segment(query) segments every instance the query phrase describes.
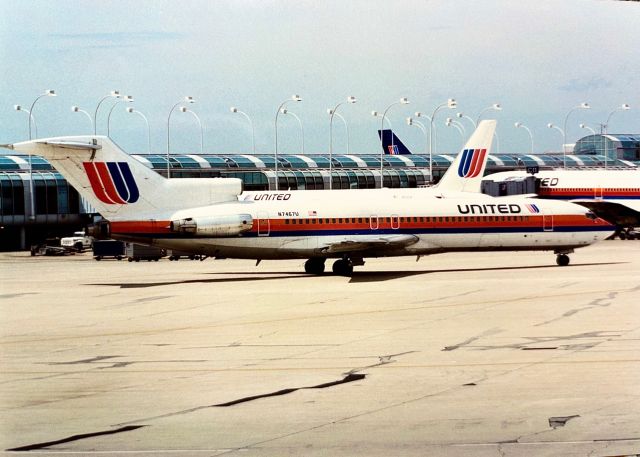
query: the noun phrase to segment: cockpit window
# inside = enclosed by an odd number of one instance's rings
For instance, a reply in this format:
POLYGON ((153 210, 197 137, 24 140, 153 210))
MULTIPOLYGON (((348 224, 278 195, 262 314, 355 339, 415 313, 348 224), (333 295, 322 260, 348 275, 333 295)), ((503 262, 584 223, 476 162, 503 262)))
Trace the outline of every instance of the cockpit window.
POLYGON ((585 213, 585 217, 587 217, 589 219, 593 220, 597 219, 597 217, 593 212, 589 211, 585 213))

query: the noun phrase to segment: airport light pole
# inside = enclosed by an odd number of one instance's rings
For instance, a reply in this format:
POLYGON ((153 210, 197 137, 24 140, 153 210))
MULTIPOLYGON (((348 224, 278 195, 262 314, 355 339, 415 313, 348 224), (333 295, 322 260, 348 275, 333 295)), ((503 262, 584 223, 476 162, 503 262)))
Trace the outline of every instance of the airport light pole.
POLYGON ((167 153, 166 157, 167 165, 167 179, 170 179, 170 169, 171 171, 170 164, 170 120, 173 113, 176 108, 183 103, 191 104, 196 102, 195 101, 192 96, 185 96, 184 99, 174 104, 169 112, 167 120, 167 153))
MULTIPOLYGON (((429 144, 427 131, 425 125, 411 117, 407 117, 406 120, 407 125, 412 126, 414 126, 420 129, 424 135, 425 141, 425 152, 429 153, 428 152, 429 144)), ((433 177, 430 175, 429 179, 431 183, 433 181, 433 177)), ((414 114, 418 115, 422 113, 418 112, 414 114)), ((430 158, 430 163, 431 161, 431 156, 430 158)))
MULTIPOLYGON (((383 186, 384 181, 383 177, 384 153, 383 132, 384 128, 384 122, 386 115, 390 108, 396 105, 403 104, 409 104, 409 99, 403 96, 400 100, 391 104, 384 110, 382 114, 381 125, 380 131, 381 131, 380 137, 381 147, 380 167, 380 171, 381 189, 383 186)), ((371 115, 377 116, 377 112, 373 111, 371 115)))
POLYGON ((585 129, 590 131, 592 135, 595 135, 596 133, 594 129, 590 127, 583 123, 579 124, 579 126, 580 128, 585 129))
POLYGON ((460 134, 461 135, 462 145, 464 145, 464 141, 465 135, 463 131, 463 129, 460 123, 455 121, 451 118, 450 117, 445 120, 445 126, 450 127, 452 126, 456 128, 460 134))
MULTIPOLYGON (((346 119, 339 113, 335 113, 335 116, 339 118, 342 122, 345 128, 347 139, 347 153, 350 154, 350 137, 349 128, 346 119)), ((330 116, 332 110, 328 108, 327 112, 330 116)))
MULTIPOLYGON (((562 131, 563 135, 563 150, 564 164, 564 168, 566 168, 566 148, 567 140, 566 135, 567 125, 567 121, 570 114, 574 111, 580 109, 590 109, 590 105, 586 102, 584 102, 579 105, 573 108, 569 111, 565 117, 564 123, 562 131)), ((552 128, 554 127, 549 127, 552 128)))
POLYGON ((277 125, 278 117, 281 111, 286 105, 288 103, 293 101, 298 102, 302 101, 302 98, 298 95, 292 95, 292 97, 282 102, 279 106, 276 112, 274 124, 275 130, 275 165, 274 169, 275 175, 275 190, 279 190, 278 169, 278 127, 277 125))
POLYGON ((337 113, 338 108, 345 103, 354 104, 357 100, 354 96, 350 96, 346 98, 346 102, 341 102, 335 105, 334 109, 329 109, 328 113, 330 116, 330 132, 329 165, 329 189, 332 190, 332 137, 333 139, 332 129, 333 119, 335 115, 340 117, 344 123, 346 130, 347 134, 347 138, 348 150, 350 153, 349 138, 349 132, 347 124, 344 118, 337 113))
POLYGON ((436 139, 434 133, 434 119, 437 112, 441 109, 446 107, 450 109, 454 109, 457 107, 457 103, 455 99, 450 98, 446 102, 439 105, 435 108, 430 118, 430 143, 429 147, 430 155, 430 162, 429 166, 430 176, 432 172, 432 159, 433 152, 436 148, 436 139))
POLYGON ((104 101, 109 98, 116 98, 116 99, 120 98, 120 94, 119 90, 112 90, 109 94, 103 97, 98 103, 96 107, 93 119, 94 135, 97 135, 97 117, 99 108, 104 101))
MULTIPOLYGON (((603 127, 604 127, 604 133, 607 134, 608 132, 608 125, 613 114, 618 111, 628 110, 630 109, 630 105, 626 103, 624 103, 619 107, 610 112, 607 118, 607 120, 603 127)), ((608 156, 608 145, 606 137, 604 140, 605 142, 605 169, 607 168, 608 156)))
POLYGON ((534 144, 533 140, 533 136, 531 130, 521 122, 517 121, 519 122, 515 122, 514 126, 517 128, 521 128, 525 129, 528 133, 530 138, 531 144, 531 149, 530 153, 533 154, 534 144))
MULTIPOLYGON (((548 128, 558 130, 562 136, 564 142, 565 136, 565 132, 562 129, 555 125, 551 123, 548 123, 547 126, 548 128)), ((563 167, 566 168, 566 152, 564 147, 564 143, 563 143, 562 147, 563 151, 563 167)))
MULTIPOLYGON (((30 209, 31 213, 29 216, 30 221, 35 219, 35 215, 34 194, 33 196, 34 189, 33 185, 32 164, 32 156, 30 152, 28 156, 29 172, 29 182, 30 194, 30 209)), ((35 129, 36 137, 38 136, 37 131, 37 125, 35 119, 32 115, 31 111, 24 108, 20 105, 14 105, 14 109, 17 111, 21 111, 27 113, 30 119, 33 123, 35 129)))
POLYGON ((305 153, 304 142, 304 131, 303 124, 300 118, 293 112, 285 108, 281 108, 281 113, 285 115, 290 115, 294 117, 298 122, 299 126, 301 130, 302 148, 302 155, 306 154, 305 153))
POLYGON ((86 111, 82 109, 81 109, 77 106, 72 106, 71 109, 72 112, 80 112, 86 115, 88 118, 90 122, 91 127, 93 127, 93 120, 90 114, 86 111))
POLYGON ((191 113, 195 118, 197 121, 199 125, 200 131, 200 153, 202 156, 203 152, 203 127, 200 119, 196 113, 184 106, 179 107, 179 111, 184 113, 187 112, 191 113))
POLYGON ((30 141, 32 139, 31 128, 31 123, 33 116, 32 114, 36 103, 39 100, 44 97, 51 96, 56 96, 55 90, 48 89, 42 94, 37 97, 33 102, 28 112, 29 112, 29 137, 30 141))
POLYGON ((478 123, 479 123, 482 116, 486 111, 493 110, 501 111, 502 109, 501 105, 499 103, 495 103, 490 106, 486 108, 483 109, 479 114, 475 123, 476 128, 478 123))
POLYGON ((38 137, 37 129, 37 125, 35 119, 29 110, 28 110, 20 105, 14 105, 14 110, 24 112, 31 118, 32 124, 33 122, 36 137, 38 137))
POLYGON ((107 119, 107 137, 110 137, 110 121, 111 115, 115 107, 121 103, 125 102, 129 102, 130 103, 134 101, 133 97, 129 95, 127 95, 120 99, 113 104, 109 111, 107 119))
POLYGON ((250 117, 244 112, 235 107, 231 107, 230 110, 233 113, 237 113, 243 115, 248 121, 250 125, 252 134, 252 142, 253 154, 255 155, 256 151, 255 144, 255 132, 253 123, 250 117))
POLYGON ((464 118, 466 119, 473 125, 474 129, 477 128, 476 120, 475 122, 471 117, 460 112, 458 112, 457 114, 456 112, 456 117, 461 118, 461 119, 464 118))
POLYGON ((147 135, 148 151, 149 155, 151 153, 150 138, 150 127, 149 122, 146 116, 141 112, 137 110, 136 110, 132 107, 126 107, 126 112, 131 113, 135 113, 142 117, 144 120, 146 124, 147 128, 147 135))
MULTIPOLYGON (((29 117, 29 140, 33 139, 32 138, 32 131, 31 127, 32 119, 35 126, 35 119, 33 115, 33 112, 36 102, 40 99, 47 96, 56 96, 55 90, 48 89, 42 94, 37 97, 33 102, 29 110, 23 110, 18 104, 13 107, 18 111, 24 111, 28 113, 29 117)), ((30 198, 30 209, 31 213, 29 216, 30 221, 35 219, 35 206, 34 191, 32 159, 32 155, 30 152, 28 156, 29 170, 29 176, 30 198)), ((37 135, 37 128, 36 130, 36 137, 37 135)))

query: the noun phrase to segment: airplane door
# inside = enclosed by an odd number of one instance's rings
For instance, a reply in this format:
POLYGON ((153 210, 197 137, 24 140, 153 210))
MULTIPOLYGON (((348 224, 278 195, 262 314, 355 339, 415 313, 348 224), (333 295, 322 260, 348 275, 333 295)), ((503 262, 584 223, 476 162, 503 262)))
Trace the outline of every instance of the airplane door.
POLYGON ((392 215, 391 218, 391 228, 394 229, 399 229, 400 224, 398 215, 392 215))
POLYGON ((270 221, 268 215, 268 213, 264 212, 259 212, 257 215, 258 219, 257 223, 258 229, 258 236, 269 236, 270 232, 270 221))
POLYGON ((599 188, 594 188, 594 198, 597 200, 602 200, 603 198, 603 188, 601 187, 597 187, 599 188))
POLYGON ((553 215, 543 215, 543 231, 553 231, 554 227, 553 215))
POLYGON ((370 229, 373 230, 377 230, 379 226, 378 218, 377 215, 371 215, 369 219, 370 225, 370 229))

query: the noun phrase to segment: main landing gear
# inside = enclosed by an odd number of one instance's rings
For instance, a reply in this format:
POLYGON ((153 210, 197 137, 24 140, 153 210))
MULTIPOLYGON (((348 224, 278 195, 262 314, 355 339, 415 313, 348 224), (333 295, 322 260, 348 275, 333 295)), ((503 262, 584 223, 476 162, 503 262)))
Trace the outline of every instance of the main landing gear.
POLYGON ((325 258, 321 258, 317 257, 318 258, 311 258, 305 262, 305 272, 310 274, 314 274, 319 275, 323 273, 325 269, 325 258))
MULTIPOLYGON (((337 275, 350 277, 352 275, 354 266, 364 265, 364 260, 361 258, 351 258, 346 256, 335 261, 332 266, 333 273, 337 275)), ((325 269, 325 263, 326 259, 321 257, 309 258, 305 263, 305 272, 311 274, 320 275, 324 273, 325 269)))
POLYGON ((573 252, 572 250, 570 251, 556 251, 555 253, 557 254, 556 261, 557 265, 561 266, 565 266, 569 265, 570 261, 568 254, 573 252))

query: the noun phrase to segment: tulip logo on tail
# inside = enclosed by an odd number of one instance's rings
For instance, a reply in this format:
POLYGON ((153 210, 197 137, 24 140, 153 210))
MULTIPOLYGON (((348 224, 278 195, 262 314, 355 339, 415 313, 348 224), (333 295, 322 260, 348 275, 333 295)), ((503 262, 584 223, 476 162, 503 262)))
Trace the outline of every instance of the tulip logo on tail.
POLYGON ((486 149, 464 149, 462 157, 458 169, 458 176, 465 178, 474 178, 478 176, 481 171, 487 151, 486 149))
POLYGON ((108 204, 124 204, 136 202, 139 198, 139 190, 134 179, 128 163, 124 162, 83 162, 83 165, 89 179, 92 188, 97 198, 102 202, 108 204))

